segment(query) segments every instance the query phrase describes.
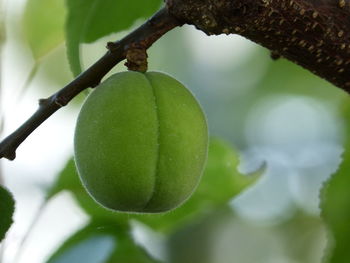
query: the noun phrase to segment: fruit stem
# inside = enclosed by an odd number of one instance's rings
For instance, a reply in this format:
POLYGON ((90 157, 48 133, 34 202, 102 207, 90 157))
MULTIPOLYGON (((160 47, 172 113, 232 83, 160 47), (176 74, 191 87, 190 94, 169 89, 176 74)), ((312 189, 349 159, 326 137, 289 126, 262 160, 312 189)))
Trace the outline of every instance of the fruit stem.
POLYGON ((144 73, 147 71, 148 67, 148 63, 147 58, 148 58, 147 51, 144 47, 140 47, 136 46, 137 47, 131 47, 127 52, 127 53, 126 57, 127 61, 124 66, 127 66, 130 71, 136 71, 144 73))

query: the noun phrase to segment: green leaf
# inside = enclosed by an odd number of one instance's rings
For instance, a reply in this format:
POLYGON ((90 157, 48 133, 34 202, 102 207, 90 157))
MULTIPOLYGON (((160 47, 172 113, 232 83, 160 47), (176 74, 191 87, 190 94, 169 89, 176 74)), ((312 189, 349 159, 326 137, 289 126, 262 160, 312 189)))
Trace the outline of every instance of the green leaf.
POLYGON ((12 224, 13 223, 13 219, 12 219, 15 207, 15 202, 13 198, 11 193, 7 190, 4 187, 0 186, 0 235, 0 243, 4 238, 6 233, 12 224))
POLYGON ((209 149, 209 156, 204 175, 202 180, 195 195, 200 199, 206 199, 216 203, 226 203, 236 196, 248 187, 256 182, 256 180, 260 178, 261 174, 265 171, 265 166, 253 173, 248 175, 244 175, 237 170, 239 163, 239 156, 236 150, 231 147, 228 142, 217 138, 211 138, 209 149))
POLYGON ((127 29, 138 19, 148 17, 154 13, 162 1, 158 0, 150 0, 146 1, 142 0, 136 0, 132 1, 128 0, 67 0, 68 16, 66 26, 67 50, 68 56, 73 74, 78 75, 82 70, 80 60, 80 43, 90 43, 98 39, 111 33, 127 29))
POLYGON ((128 227, 117 225, 115 223, 107 222, 94 221, 76 233, 65 242, 51 257, 47 262, 50 263, 69 263, 73 262, 96 263, 114 263, 121 262, 144 263, 156 263, 142 248, 138 247, 130 236, 128 227))
POLYGON ((23 30, 35 59, 36 60, 40 59, 55 48, 64 41, 64 25, 66 9, 65 10, 64 0, 28 0, 26 6, 22 23, 23 30))
POLYGON ((58 176, 56 180, 49 190, 48 190, 46 198, 48 200, 50 199, 57 194, 64 190, 72 191, 79 190, 82 188, 81 183, 75 170, 75 166, 74 161, 73 159, 70 159, 65 166, 58 176))
POLYGON ((332 263, 346 263, 350 261, 350 252, 349 248, 350 240, 350 164, 350 100, 346 100, 345 120, 347 121, 347 142, 345 146, 342 163, 339 169, 324 186, 321 193, 321 203, 322 215, 333 237, 329 241, 329 246, 326 254, 327 262, 332 263))

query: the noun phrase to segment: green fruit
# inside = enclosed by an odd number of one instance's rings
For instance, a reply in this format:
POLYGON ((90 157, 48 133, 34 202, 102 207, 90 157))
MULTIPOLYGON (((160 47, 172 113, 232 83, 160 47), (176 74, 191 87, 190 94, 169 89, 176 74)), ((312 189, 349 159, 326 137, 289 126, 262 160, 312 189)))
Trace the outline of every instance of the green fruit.
POLYGON ((206 119, 199 104, 190 92, 183 85, 173 78, 163 73, 155 72, 142 73, 136 72, 126 72, 113 75, 91 93, 84 104, 79 115, 76 127, 74 142, 76 164, 81 180, 89 193, 97 202, 109 209, 120 211, 153 213, 167 211, 173 209, 182 203, 189 197, 196 187, 203 171, 207 155, 208 135, 206 119))

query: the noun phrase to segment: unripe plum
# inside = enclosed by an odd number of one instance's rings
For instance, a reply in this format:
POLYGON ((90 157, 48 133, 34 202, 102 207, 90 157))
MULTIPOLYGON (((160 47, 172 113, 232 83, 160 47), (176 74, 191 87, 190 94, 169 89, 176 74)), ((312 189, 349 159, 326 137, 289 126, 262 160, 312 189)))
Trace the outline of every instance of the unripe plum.
POLYGON ((189 90, 184 87, 181 83, 164 73, 154 72, 141 73, 137 72, 124 72, 115 74, 98 86, 88 97, 84 103, 78 117, 74 139, 75 160, 78 172, 83 184, 92 197, 99 203, 107 208, 118 211, 150 213, 164 212, 175 208, 185 201, 195 189, 200 179, 207 158, 208 138, 208 130, 205 116, 199 104, 189 90))

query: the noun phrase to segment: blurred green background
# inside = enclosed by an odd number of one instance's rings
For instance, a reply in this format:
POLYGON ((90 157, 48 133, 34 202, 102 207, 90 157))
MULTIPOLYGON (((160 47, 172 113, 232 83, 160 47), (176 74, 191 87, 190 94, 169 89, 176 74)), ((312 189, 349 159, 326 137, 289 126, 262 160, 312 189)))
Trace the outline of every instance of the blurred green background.
MULTIPOLYGON (((185 84, 196 96, 206 112, 212 137, 207 167, 202 182, 193 197, 183 207, 164 215, 148 216, 113 213, 97 206, 85 192, 77 177, 72 160, 72 140, 76 116, 86 94, 80 95, 69 105, 56 114, 29 137, 18 150, 15 162, 0 161, 4 182, 14 194, 17 203, 14 224, 2 246, 2 262, 61 262, 100 262, 249 263, 312 263, 321 262, 327 248, 327 237, 332 236, 320 215, 320 191, 325 181, 337 170, 348 134, 345 128, 350 119, 344 117, 344 105, 349 104, 349 96, 330 84, 282 58, 273 62, 267 50, 239 36, 208 36, 191 26, 184 26, 168 33, 149 49, 149 69, 167 72, 185 84)), ((73 79, 66 53, 64 22, 68 12, 63 1, 17 0, 3 2, 2 18, 5 22, 6 37, 1 58, 1 108, 4 125, 1 138, 14 130, 36 110, 37 99, 47 97, 73 79)), ((74 36, 68 45, 74 45, 74 41, 94 42, 81 44, 80 53, 83 69, 90 65, 105 52, 105 43, 122 37, 144 20, 138 18, 110 32, 126 29, 117 33, 104 32, 103 37, 96 41, 93 36, 74 36)), ((110 73, 126 70, 122 62, 110 73)), ((340 255, 337 262, 349 262, 350 258, 340 255)), ((152 13, 160 3, 151 0, 153 7, 147 12, 152 13)), ((350 170, 343 168, 343 173, 348 174, 350 170)), ((139 1, 130 1, 135 6, 139 1)), ((341 213, 341 207, 334 213, 341 213)))

